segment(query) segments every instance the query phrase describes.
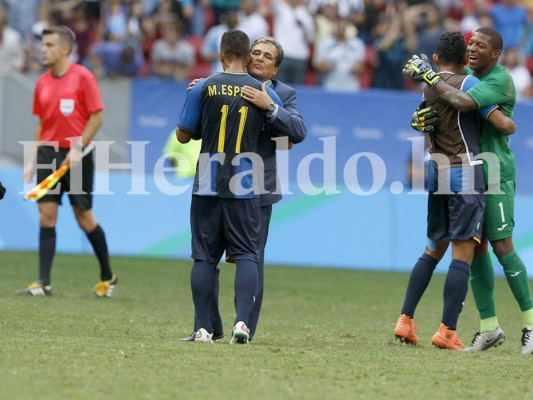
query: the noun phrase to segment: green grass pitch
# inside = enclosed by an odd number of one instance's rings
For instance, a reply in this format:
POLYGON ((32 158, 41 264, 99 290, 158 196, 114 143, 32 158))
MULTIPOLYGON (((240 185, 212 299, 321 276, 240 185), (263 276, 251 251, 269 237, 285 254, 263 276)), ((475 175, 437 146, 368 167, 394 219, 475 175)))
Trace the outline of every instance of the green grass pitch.
MULTIPOLYGON (((91 291, 98 278, 96 259, 91 256, 56 255, 53 273, 54 298, 15 297, 14 291, 24 287, 35 278, 37 257, 34 253, 0 252, 0 399, 358 399, 533 399, 533 356, 520 356, 520 312, 504 280, 497 278, 496 291, 499 319, 509 339, 500 348, 474 354, 439 350, 431 346, 430 337, 438 327, 441 315, 443 276, 435 276, 415 315, 421 342, 417 347, 402 345, 393 338, 391 324, 397 319, 408 278, 408 274, 329 269, 267 267, 265 300, 258 333, 250 346, 228 345, 233 318, 233 265, 221 264, 221 309, 225 324, 226 338, 213 344, 182 343, 176 339, 191 332, 193 311, 189 285, 190 262, 169 260, 114 257, 112 263, 121 280, 113 299, 92 299, 91 291)), ((478 326, 473 299, 469 294, 459 322, 458 335, 468 344, 478 326)))

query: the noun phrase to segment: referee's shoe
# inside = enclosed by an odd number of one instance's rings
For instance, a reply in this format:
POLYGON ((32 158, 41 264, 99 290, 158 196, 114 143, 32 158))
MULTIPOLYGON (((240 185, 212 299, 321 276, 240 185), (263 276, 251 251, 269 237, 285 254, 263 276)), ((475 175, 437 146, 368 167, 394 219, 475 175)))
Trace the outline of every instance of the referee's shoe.
POLYGON ((106 281, 101 281, 97 283, 94 287, 94 293, 95 297, 100 298, 110 298, 116 288, 116 286, 118 282, 118 277, 114 274, 111 279, 106 281))
POLYGON ((52 289, 51 285, 45 285, 38 281, 36 281, 32 283, 25 289, 21 290, 17 290, 16 293, 17 295, 40 296, 52 296, 52 289))

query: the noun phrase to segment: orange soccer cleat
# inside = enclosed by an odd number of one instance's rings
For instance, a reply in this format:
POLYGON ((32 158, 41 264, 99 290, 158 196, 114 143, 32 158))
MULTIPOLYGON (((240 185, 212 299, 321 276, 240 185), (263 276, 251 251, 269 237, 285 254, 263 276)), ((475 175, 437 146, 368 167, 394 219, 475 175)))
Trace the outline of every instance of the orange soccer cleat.
POLYGON ((445 325, 441 323, 439 329, 432 337, 431 342, 437 347, 442 349, 457 350, 464 350, 464 346, 456 334, 456 331, 450 329, 445 325))
POLYGON ((399 317, 394 330, 394 335, 402 342, 417 345, 419 341, 418 337, 416 335, 417 326, 414 323, 412 318, 405 314, 401 314, 399 317))

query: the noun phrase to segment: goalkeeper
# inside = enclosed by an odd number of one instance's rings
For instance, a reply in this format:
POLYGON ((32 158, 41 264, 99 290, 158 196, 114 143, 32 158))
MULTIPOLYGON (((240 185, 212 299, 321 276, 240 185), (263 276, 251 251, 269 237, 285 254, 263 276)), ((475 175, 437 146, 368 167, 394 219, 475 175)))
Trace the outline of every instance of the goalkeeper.
MULTIPOLYGON (((430 340, 438 348, 460 350, 464 348, 456 333, 457 322, 468 288, 469 271, 476 245, 480 243, 485 201, 484 191, 485 187, 481 161, 475 161, 475 156, 481 152, 480 137, 477 112, 459 112, 426 87, 421 105, 412 117, 411 125, 417 129, 426 132, 429 136, 431 159, 428 168, 428 203, 427 232, 428 242, 424 252, 412 270, 403 306, 393 334, 402 341, 413 344, 418 343, 413 317, 417 305, 430 281, 434 269, 445 253, 451 239, 452 247, 452 260, 447 275, 443 293, 444 303, 440 327, 430 340)), ((458 32, 446 32, 440 36, 433 60, 440 70, 441 79, 453 87, 466 90, 480 81, 476 77, 461 75, 466 61, 466 46, 462 35, 458 32)), ((484 118, 488 118, 503 129, 514 130, 514 123, 500 112, 495 105, 478 111, 484 118)))
MULTIPOLYGON (((526 268, 514 248, 512 237, 514 225, 514 202, 516 171, 514 154, 508 145, 508 135, 496 126, 484 122, 482 130, 481 143, 483 153, 493 153, 499 158, 500 175, 494 174, 494 170, 484 163, 484 172, 489 188, 486 206, 483 243, 476 248, 475 256, 472 266, 471 284, 474 297, 480 316, 480 331, 475 335, 469 350, 474 351, 484 350, 502 343, 506 337, 497 320, 493 291, 494 287, 494 271, 488 251, 488 240, 494 253, 502 266, 508 283, 522 313, 522 323, 521 354, 533 354, 533 303, 526 268), (504 194, 491 194, 490 189, 495 186, 504 194)), ((431 70, 430 65, 423 60, 414 58, 407 63, 403 73, 419 81, 424 81, 446 102, 461 111, 471 110, 493 104, 498 104, 504 113, 510 118, 513 114, 516 97, 513 80, 503 67, 497 65, 503 46, 502 36, 495 29, 488 27, 481 27, 475 31, 468 44, 469 72, 480 79, 481 83, 465 92, 460 91, 450 86, 431 70)))

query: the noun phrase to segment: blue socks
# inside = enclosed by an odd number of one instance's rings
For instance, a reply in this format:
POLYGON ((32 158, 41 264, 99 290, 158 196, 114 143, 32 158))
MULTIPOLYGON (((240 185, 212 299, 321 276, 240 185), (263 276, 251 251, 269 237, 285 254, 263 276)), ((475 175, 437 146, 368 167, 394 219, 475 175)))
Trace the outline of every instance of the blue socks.
POLYGON ((238 259, 236 263, 236 271, 234 285, 237 313, 235 323, 241 321, 245 322, 248 326, 249 315, 254 304, 258 280, 258 274, 257 263, 254 261, 243 259, 238 259))
MULTIPOLYGON (((213 307, 216 302, 215 293, 218 287, 217 282, 217 263, 210 263, 206 261, 199 260, 195 260, 192 267, 190 280, 196 316, 195 329, 204 328, 211 334, 214 328, 219 328, 211 324, 215 322, 213 316, 213 307)), ((237 312, 236 322, 242 321, 248 324, 249 315, 254 303, 258 279, 257 264, 255 261, 238 259, 237 263, 234 283, 237 312)))
POLYGON ((401 313, 413 317, 415 310, 427 287, 438 262, 434 258, 424 252, 423 255, 419 258, 412 271, 410 277, 401 313))
POLYGON ((211 322, 211 315, 212 303, 214 300, 214 287, 215 286, 217 274, 216 275, 217 263, 210 263, 206 261, 199 260, 195 260, 191 272, 190 280, 192 293, 196 316, 196 320, 197 328, 204 328, 210 333, 212 333, 213 329, 211 322))
POLYGON ((453 259, 449 268, 444 287, 443 296, 444 304, 442 318, 442 323, 452 330, 456 330, 459 315, 462 310, 468 289, 468 285, 470 274, 470 270, 469 265, 465 262, 453 259))

